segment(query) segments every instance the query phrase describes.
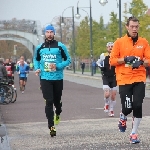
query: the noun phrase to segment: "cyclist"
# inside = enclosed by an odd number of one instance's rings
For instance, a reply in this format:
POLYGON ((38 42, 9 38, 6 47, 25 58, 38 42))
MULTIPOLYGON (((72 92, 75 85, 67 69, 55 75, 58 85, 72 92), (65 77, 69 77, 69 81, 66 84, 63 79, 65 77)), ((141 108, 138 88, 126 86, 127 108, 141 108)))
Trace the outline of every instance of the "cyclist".
POLYGON ((2 64, 4 64, 4 59, 2 58, 0 58, 0 78, 7 77, 7 72, 6 67, 2 64))

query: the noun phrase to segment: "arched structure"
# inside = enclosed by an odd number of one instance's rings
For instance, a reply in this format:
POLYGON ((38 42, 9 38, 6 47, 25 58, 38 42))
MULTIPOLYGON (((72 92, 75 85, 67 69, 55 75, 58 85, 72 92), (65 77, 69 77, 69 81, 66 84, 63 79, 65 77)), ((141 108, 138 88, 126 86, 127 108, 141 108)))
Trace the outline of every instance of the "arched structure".
POLYGON ((27 27, 27 21, 24 21, 24 24, 21 24, 21 26, 18 25, 20 25, 19 23, 21 22, 17 21, 15 23, 10 21, 0 21, 0 40, 12 40, 21 43, 27 47, 32 54, 33 56, 34 49, 38 44, 43 43, 42 27, 41 26, 39 22, 40 21, 33 21, 32 28, 32 30, 34 26, 34 30, 28 31, 26 29, 29 25, 27 27))
POLYGON ((33 43, 28 40, 23 38, 13 37, 0 37, 0 40, 10 40, 15 41, 22 44, 26 47, 28 48, 32 55, 33 55, 34 49, 33 43))

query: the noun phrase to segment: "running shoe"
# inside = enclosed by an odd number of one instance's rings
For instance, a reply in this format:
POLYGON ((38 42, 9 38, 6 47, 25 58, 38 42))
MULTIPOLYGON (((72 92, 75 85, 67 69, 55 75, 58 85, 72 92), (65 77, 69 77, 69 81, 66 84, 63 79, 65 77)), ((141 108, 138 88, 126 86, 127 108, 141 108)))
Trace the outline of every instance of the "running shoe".
POLYGON ((120 114, 120 119, 118 125, 118 129, 119 127, 120 132, 125 132, 125 131, 127 127, 126 125, 127 117, 125 116, 121 113, 120 114))
POLYGON ((131 134, 130 135, 130 143, 135 144, 140 143, 140 140, 138 139, 138 135, 134 133, 133 133, 131 134))
POLYGON ((104 112, 107 113, 109 112, 109 105, 105 105, 104 108, 104 112))
POLYGON ((57 125, 59 124, 60 120, 60 115, 55 114, 54 117, 54 124, 57 125))
POLYGON ((51 137, 57 136, 56 135, 56 130, 54 126, 50 127, 50 133, 51 137))
POLYGON ((109 111, 108 115, 111 117, 114 117, 114 112, 113 111, 109 111))

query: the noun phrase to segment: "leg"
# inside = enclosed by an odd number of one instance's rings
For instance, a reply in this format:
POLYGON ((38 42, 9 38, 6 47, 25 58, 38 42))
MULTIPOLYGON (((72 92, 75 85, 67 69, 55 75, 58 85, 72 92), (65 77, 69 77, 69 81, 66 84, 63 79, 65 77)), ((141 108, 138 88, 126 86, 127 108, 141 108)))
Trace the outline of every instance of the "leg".
POLYGON ((25 91, 26 81, 27 83, 27 77, 24 78, 24 84, 23 82, 24 88, 25 91))
POLYGON ((110 85, 111 90, 110 103, 110 111, 109 109, 110 113, 109 111, 109 116, 113 117, 114 115, 114 107, 116 104, 116 100, 117 86, 116 77, 114 76, 110 78, 110 82, 111 80, 110 85))
POLYGON ((111 93, 109 107, 110 105, 109 110, 109 116, 112 117, 114 116, 114 108, 116 104, 116 95, 117 91, 116 88, 112 88, 111 93))
POLYGON ((133 95, 133 126, 132 133, 137 133, 137 129, 139 125, 142 118, 142 106, 143 100, 145 96, 145 86, 144 82, 138 82, 140 83, 136 83, 134 84, 133 95))
POLYGON ((47 119, 48 119, 48 126, 50 129, 53 125, 54 127, 54 120, 53 122, 54 118, 53 105, 53 81, 49 81, 47 80, 41 79, 41 87, 43 95, 43 97, 46 101, 45 111, 47 119))
POLYGON ((143 100, 145 96, 145 86, 144 82, 140 82, 138 83, 134 83, 133 96, 133 116, 132 129, 130 141, 133 143, 137 143, 141 142, 137 139, 137 130, 139 125, 142 118, 142 106, 143 100))
POLYGON ((102 76, 103 83, 104 97, 105 104, 104 108, 104 112, 108 112, 109 110, 109 103, 110 99, 109 101, 110 95, 110 90, 108 78, 106 76, 102 76))
POLYGON ((121 100, 122 108, 122 113, 126 116, 132 112, 132 104, 133 106, 132 101, 133 87, 133 85, 131 84, 127 84, 129 85, 123 85, 119 86, 119 92, 121 100))
POLYGON ((23 81, 24 81, 22 77, 19 78, 20 91, 24 90, 23 89, 23 81))
POLYGON ((132 106, 133 106, 132 102, 133 86, 132 84, 127 84, 129 85, 123 85, 119 86, 119 92, 121 100, 122 108, 122 112, 120 114, 120 119, 118 125, 120 132, 125 132, 126 128, 126 123, 127 119, 126 116, 132 112, 132 106))
POLYGON ((54 82, 54 87, 53 91, 54 99, 54 105, 56 109, 56 115, 60 115, 60 114, 62 111, 62 104, 61 99, 63 87, 63 80, 58 80, 54 82))

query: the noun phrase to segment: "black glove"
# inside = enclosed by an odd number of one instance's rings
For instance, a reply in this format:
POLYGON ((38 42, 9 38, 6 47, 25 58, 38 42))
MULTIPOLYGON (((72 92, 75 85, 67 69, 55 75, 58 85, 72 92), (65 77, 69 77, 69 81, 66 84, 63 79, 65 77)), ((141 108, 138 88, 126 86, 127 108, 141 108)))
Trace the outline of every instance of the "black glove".
POLYGON ((136 58, 135 56, 128 56, 124 57, 124 59, 125 63, 133 63, 134 60, 135 62, 136 58))
POLYGON ((138 69, 142 64, 143 66, 143 61, 139 60, 140 61, 135 61, 132 65, 132 69, 138 69))

